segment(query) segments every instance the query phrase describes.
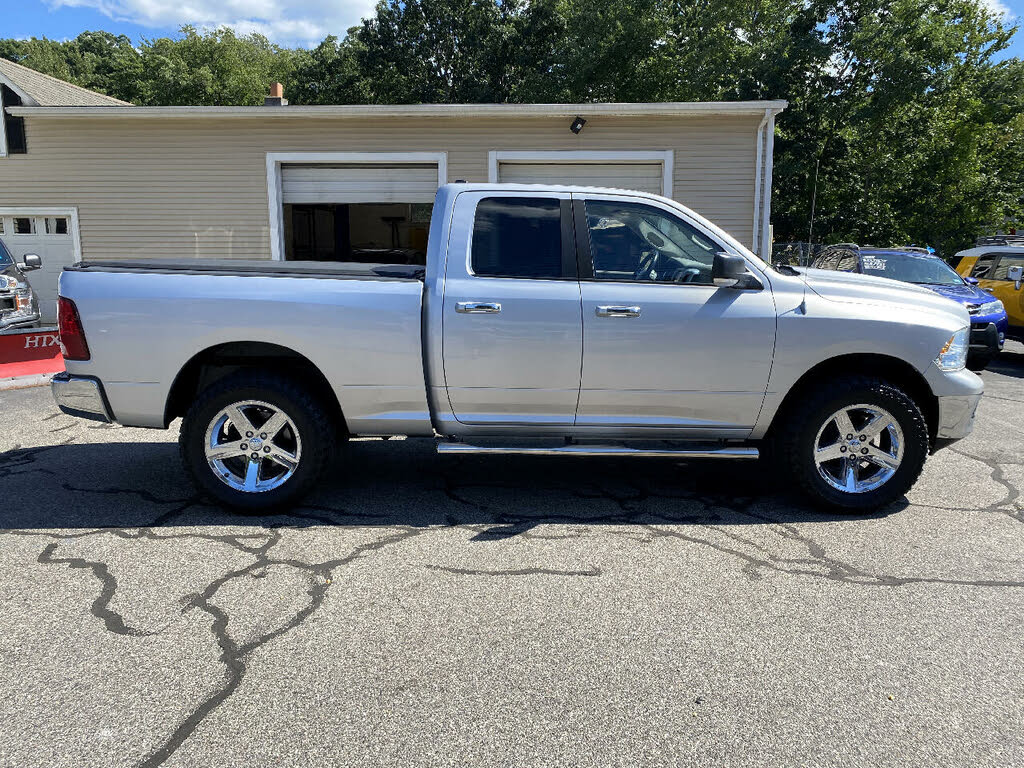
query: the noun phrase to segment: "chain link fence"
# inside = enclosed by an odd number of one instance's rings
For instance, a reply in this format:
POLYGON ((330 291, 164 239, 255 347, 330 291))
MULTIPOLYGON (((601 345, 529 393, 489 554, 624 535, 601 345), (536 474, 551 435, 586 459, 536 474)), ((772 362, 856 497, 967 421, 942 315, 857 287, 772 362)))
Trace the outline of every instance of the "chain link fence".
POLYGON ((772 247, 772 264, 782 263, 792 266, 806 266, 817 257, 826 246, 821 244, 806 242, 790 242, 786 243, 774 243, 772 247))

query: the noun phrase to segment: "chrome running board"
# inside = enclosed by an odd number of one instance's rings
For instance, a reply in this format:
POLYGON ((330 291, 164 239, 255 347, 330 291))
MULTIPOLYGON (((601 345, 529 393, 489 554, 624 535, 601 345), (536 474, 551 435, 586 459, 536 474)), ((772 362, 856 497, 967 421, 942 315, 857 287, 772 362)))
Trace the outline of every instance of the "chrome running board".
POLYGON ((483 446, 460 442, 442 441, 437 444, 437 453, 443 454, 536 455, 540 456, 559 455, 601 457, 639 456, 644 457, 659 457, 689 459, 717 458, 734 459, 758 459, 759 451, 756 447, 742 446, 707 446, 674 449, 668 448, 651 449, 614 445, 601 445, 571 444, 547 447, 515 446, 483 446))

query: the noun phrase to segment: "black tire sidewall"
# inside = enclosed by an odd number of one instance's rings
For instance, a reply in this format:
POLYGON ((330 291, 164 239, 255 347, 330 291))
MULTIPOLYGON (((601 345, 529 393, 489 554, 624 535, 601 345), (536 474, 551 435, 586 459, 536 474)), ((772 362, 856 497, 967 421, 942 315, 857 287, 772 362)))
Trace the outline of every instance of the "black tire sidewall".
POLYGON ((912 399, 901 391, 883 382, 868 380, 851 380, 836 388, 836 392, 817 397, 798 415, 794 436, 787 452, 793 471, 800 486, 814 500, 834 510, 853 512, 872 510, 890 503, 904 495, 919 477, 929 451, 929 440, 927 428, 923 415, 912 399), (849 494, 834 488, 820 476, 814 458, 815 442, 819 431, 829 417, 844 407, 860 403, 879 406, 889 412, 898 423, 903 434, 903 458, 895 474, 878 489, 859 494, 849 494))
POLYGON ((245 511, 269 510, 290 505, 306 494, 317 481, 334 455, 333 431, 323 406, 299 385, 281 377, 272 375, 239 373, 222 380, 202 393, 184 418, 180 436, 180 449, 185 466, 196 485, 209 496, 222 504, 245 511), (231 488, 219 479, 206 461, 204 448, 206 431, 214 417, 225 407, 233 403, 247 400, 263 401, 281 409, 293 420, 302 443, 301 459, 294 475, 277 488, 259 493, 249 493, 231 488))

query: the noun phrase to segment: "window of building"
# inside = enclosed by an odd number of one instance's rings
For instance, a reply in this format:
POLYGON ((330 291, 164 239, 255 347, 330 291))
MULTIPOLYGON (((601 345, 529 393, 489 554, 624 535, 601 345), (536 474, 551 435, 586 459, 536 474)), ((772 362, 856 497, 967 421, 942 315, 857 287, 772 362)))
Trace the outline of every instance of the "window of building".
POLYGON ((585 204, 595 278, 601 280, 711 284, 714 254, 722 248, 682 220, 658 208, 638 203, 589 201, 585 204))
MULTIPOLYGON (((11 116, 3 109, 2 114, 2 126, 6 147, 7 154, 23 154, 27 152, 27 147, 24 118, 11 116)), ((22 101, 18 94, 5 84, 0 84, 0 107, 20 106, 22 101)))
POLYGON ((560 278, 564 276, 561 246, 561 203, 556 198, 494 197, 481 199, 476 208, 471 250, 472 271, 479 276, 526 278, 560 278))
POLYGON ((13 220, 13 234, 34 234, 36 230, 35 225, 35 219, 31 217, 15 217, 13 220))
POLYGON ((345 204, 315 203, 311 204, 284 204, 283 209, 285 258, 289 260, 306 260, 423 265, 426 261, 427 238, 432 207, 432 203, 355 203, 345 204))
POLYGON ((68 235, 68 219, 65 217, 45 217, 45 230, 46 234, 64 235, 68 235))

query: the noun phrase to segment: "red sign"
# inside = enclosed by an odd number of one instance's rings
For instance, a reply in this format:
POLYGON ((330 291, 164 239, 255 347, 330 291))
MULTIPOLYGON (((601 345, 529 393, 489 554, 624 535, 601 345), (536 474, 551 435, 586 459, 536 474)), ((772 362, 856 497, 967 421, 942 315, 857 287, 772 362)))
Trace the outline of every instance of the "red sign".
POLYGON ((0 379, 37 374, 56 373, 64 370, 63 359, 61 355, 58 335, 55 330, 41 329, 30 329, 0 334, 0 379))

